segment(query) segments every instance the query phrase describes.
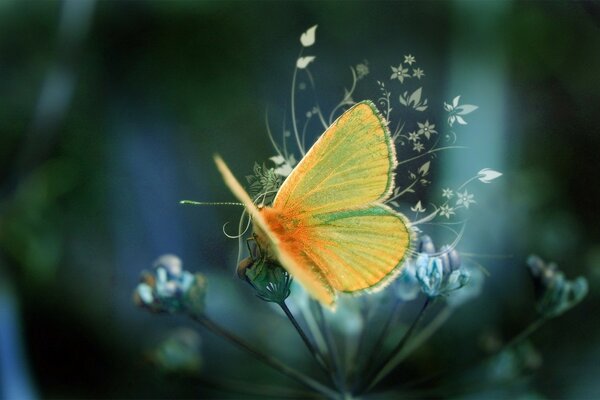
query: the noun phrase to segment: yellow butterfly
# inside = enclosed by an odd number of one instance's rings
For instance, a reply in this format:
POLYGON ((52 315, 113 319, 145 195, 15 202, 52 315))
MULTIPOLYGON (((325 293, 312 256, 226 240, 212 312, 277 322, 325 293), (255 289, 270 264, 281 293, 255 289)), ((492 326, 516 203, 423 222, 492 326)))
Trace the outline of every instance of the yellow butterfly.
POLYGON ((384 204, 394 189, 394 170, 397 164, 394 145, 385 122, 372 102, 364 101, 355 105, 342 114, 321 136, 282 184, 271 206, 258 208, 219 156, 215 154, 215 161, 227 185, 246 208, 253 221, 254 237, 263 257, 282 266, 316 299, 326 306, 335 307, 336 291, 352 293, 380 287, 396 276, 411 245, 411 232, 407 218, 384 204))

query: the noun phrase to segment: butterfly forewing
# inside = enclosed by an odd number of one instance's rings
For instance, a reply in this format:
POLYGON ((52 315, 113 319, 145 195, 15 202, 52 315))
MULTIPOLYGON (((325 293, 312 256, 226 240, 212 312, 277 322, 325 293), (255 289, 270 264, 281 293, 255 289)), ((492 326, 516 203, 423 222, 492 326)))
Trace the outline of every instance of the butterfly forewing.
POLYGON ((296 214, 308 214, 323 213, 364 206, 375 201, 383 199, 389 194, 393 184, 393 170, 396 164, 394 148, 389 134, 383 120, 378 114, 373 104, 369 102, 362 102, 349 109, 332 124, 313 146, 292 172, 280 188, 272 206, 296 214))

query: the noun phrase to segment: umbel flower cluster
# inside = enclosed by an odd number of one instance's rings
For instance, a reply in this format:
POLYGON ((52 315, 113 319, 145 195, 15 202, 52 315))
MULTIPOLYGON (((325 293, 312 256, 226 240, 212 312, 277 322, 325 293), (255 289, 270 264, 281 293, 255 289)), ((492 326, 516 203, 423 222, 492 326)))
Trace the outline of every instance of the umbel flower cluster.
MULTIPOLYGON (((294 281, 293 276, 275 261, 256 256, 260 249, 249 244, 249 256, 239 264, 237 275, 255 295, 287 318, 322 373, 316 378, 314 371, 303 371, 283 361, 221 325, 207 313, 207 279, 200 273, 187 271, 178 257, 170 255, 161 256, 148 271, 144 271, 134 293, 135 304, 153 313, 184 315, 310 391, 309 395, 334 399, 349 399, 372 394, 393 398, 405 396, 435 396, 418 390, 429 389, 429 379, 419 379, 416 383, 391 379, 402 365, 436 333, 460 306, 477 297, 484 288, 485 268, 459 252, 459 244, 465 225, 465 215, 478 205, 473 184, 489 184, 503 174, 491 168, 483 168, 457 186, 442 185, 436 200, 426 202, 419 190, 431 186, 431 167, 439 152, 455 149, 460 134, 454 128, 465 125, 477 106, 462 103, 460 94, 439 107, 446 112, 445 123, 422 115, 435 103, 426 98, 421 82, 426 75, 414 56, 407 54, 402 62, 391 67, 392 74, 387 81, 375 80, 379 96, 376 101, 390 129, 393 142, 405 157, 398 162, 397 176, 404 180, 386 201, 386 205, 404 213, 410 220, 418 239, 401 266, 401 274, 382 290, 357 296, 339 295, 336 312, 325 309, 294 281), (443 227, 454 235, 450 243, 437 247, 429 235, 420 230, 424 223, 443 227), (415 121, 404 120, 393 112, 405 111, 417 116, 415 121), (391 85, 399 85, 400 95, 393 95, 391 85)), ((314 99, 314 79, 308 68, 316 61, 316 56, 303 54, 315 44, 317 27, 313 26, 301 35, 302 52, 296 61, 292 81, 290 126, 285 126, 278 141, 267 125, 267 131, 276 153, 268 163, 255 164, 253 174, 247 176, 249 194, 256 204, 270 205, 282 182, 295 166, 297 157, 305 155, 307 130, 314 125, 320 133, 346 108, 356 103, 353 98, 357 85, 368 81, 370 65, 365 61, 351 68, 352 83, 338 104, 327 114, 314 99), (312 102, 305 110, 297 110, 299 97, 310 97, 312 102), (313 89, 312 96, 300 96, 298 92, 306 93, 313 89)), ((569 281, 554 263, 547 263, 532 255, 527 262, 536 295, 537 318, 511 339, 490 347, 492 352, 480 364, 491 365, 490 380, 506 375, 506 365, 538 365, 540 360, 527 338, 547 321, 561 315, 583 300, 587 292, 587 282, 582 276, 569 281)), ((202 374, 199 361, 191 355, 199 351, 200 339, 187 331, 178 334, 153 354, 152 359, 166 371, 184 370, 189 373, 202 374)), ((298 392, 292 387, 271 388, 282 397, 307 397, 306 392, 298 392)), ((265 391, 254 390, 252 385, 241 385, 235 393, 261 397, 265 391)), ((235 236, 242 242, 250 223, 244 213, 240 221, 240 232, 235 236)), ((209 381, 211 376, 202 376, 203 382, 209 381)), ((220 387, 216 380, 210 386, 220 387)))
MULTIPOLYGON (((456 308, 480 294, 483 284, 483 272, 476 266, 462 263, 457 250, 442 247, 437 253, 430 236, 423 235, 418 242, 418 252, 405 262, 403 272, 393 284, 382 293, 372 296, 342 298, 337 313, 332 313, 321 308, 319 303, 310 300, 300 287, 296 286, 287 272, 276 264, 260 264, 239 268, 238 273, 261 300, 277 304, 283 311, 304 342, 308 352, 322 368, 326 382, 318 381, 249 343, 243 338, 221 326, 205 313, 206 280, 200 272, 194 274, 182 268, 181 260, 172 254, 160 257, 149 271, 144 271, 133 296, 138 306, 154 313, 183 314, 200 323, 203 327, 227 340, 273 368, 326 398, 347 398, 375 391, 388 375, 392 373, 438 329, 442 326, 456 308), (358 363, 349 371, 339 360, 342 344, 356 339, 356 346, 361 347, 354 356, 358 363), (408 325, 400 321, 402 305, 423 299, 418 313, 408 325), (372 329, 375 314, 386 314, 385 321, 378 331, 367 336, 368 328, 372 329), (424 327, 420 325, 427 310, 437 310, 424 327), (393 346, 389 344, 397 331, 405 331, 393 346), (432 306, 436 303, 442 304, 441 309, 432 306)), ((563 313, 581 301, 587 292, 586 278, 579 277, 572 281, 567 280, 555 264, 546 264, 538 256, 530 256, 528 264, 536 291, 539 317, 503 346, 495 350, 497 361, 491 365, 495 374, 506 363, 530 363, 538 357, 525 340, 546 321, 563 313)), ((198 374, 203 372, 194 367, 198 362, 186 347, 190 342, 197 352, 197 340, 187 331, 181 340, 182 333, 178 332, 160 349, 155 351, 153 356, 163 370, 170 372, 178 368, 198 374)), ((404 393, 408 390, 400 385, 397 389, 404 393)))

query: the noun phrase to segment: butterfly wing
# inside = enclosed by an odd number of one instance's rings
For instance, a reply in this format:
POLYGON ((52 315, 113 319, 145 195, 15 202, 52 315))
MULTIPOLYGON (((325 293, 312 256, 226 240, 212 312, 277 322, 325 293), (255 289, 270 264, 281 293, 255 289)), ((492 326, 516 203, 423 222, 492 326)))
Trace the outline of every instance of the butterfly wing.
POLYGON ((279 190, 273 203, 274 208, 284 209, 296 214, 328 212, 364 206, 375 201, 382 201, 389 196, 393 188, 393 171, 397 164, 394 145, 385 123, 372 102, 365 101, 355 105, 344 113, 326 130, 303 158, 284 182, 279 190))
POLYGON ((331 305, 334 303, 334 292, 332 286, 320 270, 305 263, 299 264, 299 258, 297 252, 290 248, 288 243, 281 243, 278 236, 273 230, 271 225, 264 216, 269 214, 269 212, 261 212, 256 206, 250 197, 237 180, 223 160, 216 154, 214 158, 217 166, 223 177, 226 184, 237 198, 241 201, 252 218, 255 230, 260 234, 264 235, 265 239, 269 242, 269 248, 273 255, 290 274, 301 283, 310 294, 324 304, 331 305))
POLYGON ((348 110, 333 123, 313 146, 282 185, 273 203, 273 210, 279 214, 276 219, 268 218, 267 223, 273 227, 282 225, 283 229, 273 229, 287 256, 310 271, 318 271, 331 286, 339 291, 352 292, 371 288, 386 282, 396 273, 410 245, 411 236, 406 217, 381 204, 393 191, 393 170, 397 164, 393 143, 385 123, 374 105, 369 101, 359 103, 348 110))
POLYGON ((411 237, 407 221, 405 217, 386 206, 380 204, 361 208, 316 215, 306 224, 311 243, 304 244, 311 259, 336 290, 346 292, 353 292, 381 287, 398 273, 407 251, 410 247, 411 237))

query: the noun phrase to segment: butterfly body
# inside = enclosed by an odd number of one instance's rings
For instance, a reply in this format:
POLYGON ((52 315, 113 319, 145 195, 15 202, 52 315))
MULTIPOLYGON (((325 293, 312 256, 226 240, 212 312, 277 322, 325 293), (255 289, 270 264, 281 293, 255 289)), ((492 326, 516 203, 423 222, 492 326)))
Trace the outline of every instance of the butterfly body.
POLYGON ((349 109, 332 124, 307 153, 281 186, 271 206, 257 208, 220 158, 215 159, 228 185, 244 204, 253 220, 255 241, 263 258, 282 266, 306 288, 311 295, 326 305, 334 306, 336 291, 353 293, 382 286, 400 271, 401 263, 411 244, 411 236, 408 219, 384 204, 394 188, 393 170, 397 164, 393 144, 385 123, 371 102, 361 102, 349 109))

